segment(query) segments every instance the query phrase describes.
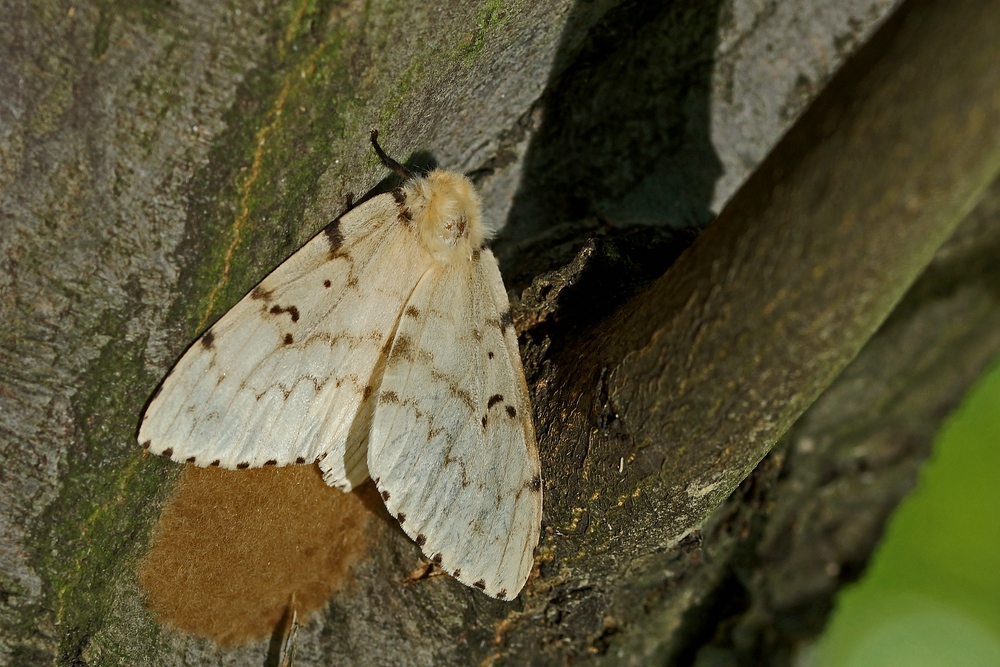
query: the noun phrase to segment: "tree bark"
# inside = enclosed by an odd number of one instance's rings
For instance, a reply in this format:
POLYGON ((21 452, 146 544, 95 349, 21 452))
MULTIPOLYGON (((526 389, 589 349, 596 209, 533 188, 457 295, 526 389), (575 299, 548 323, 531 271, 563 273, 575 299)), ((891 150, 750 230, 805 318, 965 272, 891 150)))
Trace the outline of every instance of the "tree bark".
POLYGON ((296 664, 561 664, 569 662, 787 664, 821 630, 837 588, 860 574, 894 505, 908 492, 939 424, 1000 348, 997 253, 1000 248, 1000 48, 989 28, 1000 23, 1000 1, 909 0, 824 86, 824 81, 891 8, 890 2, 818 3, 809 15, 749 3, 539 2, 507 5, 491 0, 433 7, 331 2, 247 5, 238 9, 201 3, 9 4, 0 27, 0 88, 11 98, 0 118, 0 242, 3 246, 0 396, 0 659, 8 664, 266 664, 268 638, 227 650, 161 625, 145 607, 135 571, 179 467, 143 456, 133 437, 144 405, 168 368, 194 337, 339 211, 348 192, 366 194, 384 174, 364 142, 372 125, 413 166, 436 164, 473 174, 492 221, 508 221, 494 245, 509 284, 536 412, 547 499, 537 572, 515 603, 494 602, 446 578, 402 586, 418 550, 391 522, 371 521, 368 554, 351 568, 355 579, 298 630, 296 664), (788 56, 808 43, 835 45, 810 59, 788 56), (814 103, 763 162, 763 156, 810 100, 814 103))

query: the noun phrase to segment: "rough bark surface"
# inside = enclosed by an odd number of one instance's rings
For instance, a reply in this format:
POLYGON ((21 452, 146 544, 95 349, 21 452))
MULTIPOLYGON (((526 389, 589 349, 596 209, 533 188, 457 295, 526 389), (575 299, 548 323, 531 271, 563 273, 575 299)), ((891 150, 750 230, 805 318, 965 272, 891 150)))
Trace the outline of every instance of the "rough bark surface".
POLYGON ((1000 185, 966 213, 1000 166, 998 81, 975 68, 997 61, 996 46, 975 41, 999 19, 996 1, 950 3, 946 20, 928 19, 948 2, 914 1, 821 92, 840 65, 894 8, 889 0, 800 3, 733 2, 450 2, 438 6, 389 2, 42 2, 0 6, 0 216, 0 663, 16 665, 266 664, 268 640, 227 650, 160 626, 144 607, 134 572, 177 467, 143 456, 133 438, 144 404, 170 365, 197 334, 341 209, 347 193, 366 194, 384 175, 364 140, 376 125, 392 153, 474 174, 490 219, 505 226, 494 247, 516 295, 516 321, 535 398, 547 500, 539 572, 516 603, 494 603, 446 578, 401 588, 398 577, 415 563, 416 547, 388 523, 373 522, 372 554, 355 568, 357 583, 299 629, 296 665, 343 664, 787 664, 820 631, 838 587, 861 571, 892 508, 910 488, 937 426, 1000 348, 1000 185), (647 290, 756 168, 755 174, 683 258, 647 290), (774 155, 759 163, 817 94, 820 98, 774 155), (952 82, 934 89, 932 72, 944 70, 952 82))

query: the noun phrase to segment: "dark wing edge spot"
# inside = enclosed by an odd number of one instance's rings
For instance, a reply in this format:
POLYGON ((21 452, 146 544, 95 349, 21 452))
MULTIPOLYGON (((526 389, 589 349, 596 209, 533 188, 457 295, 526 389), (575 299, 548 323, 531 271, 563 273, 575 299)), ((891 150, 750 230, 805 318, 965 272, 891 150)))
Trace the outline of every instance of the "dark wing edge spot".
POLYGON ((269 301, 273 293, 273 290, 267 290, 258 285, 251 291, 250 295, 252 299, 257 300, 262 300, 269 301))
POLYGON ((343 235, 340 229, 340 218, 338 217, 326 226, 323 231, 326 237, 330 247, 329 248, 330 253, 334 253, 338 251, 343 242, 343 235))
POLYGON ((509 306, 501 315, 500 320, 501 329, 504 330, 512 326, 512 311, 509 306))

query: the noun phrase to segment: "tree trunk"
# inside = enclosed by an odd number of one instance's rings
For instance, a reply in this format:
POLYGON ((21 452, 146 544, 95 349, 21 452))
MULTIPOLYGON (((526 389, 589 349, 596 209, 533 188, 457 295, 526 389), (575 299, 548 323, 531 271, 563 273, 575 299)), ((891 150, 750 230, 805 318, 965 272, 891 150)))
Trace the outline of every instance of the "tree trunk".
MULTIPOLYGON (((185 521, 223 547, 243 540, 291 569, 313 549, 320 502, 350 513, 336 575, 311 585, 322 611, 300 617, 294 664, 708 664, 786 664, 821 631, 837 590, 863 569, 890 512, 911 487, 940 423, 1000 348, 1000 90, 999 0, 865 0, 761 7, 751 2, 460 2, 432 5, 344 2, 258 3, 239 7, 180 2, 7 3, 0 26, 0 202, 3 255, 0 393, 0 661, 13 665, 276 664, 278 635, 223 649, 191 633, 227 638, 183 623, 191 580, 155 589, 139 574, 165 499, 191 494, 194 482, 175 465, 142 454, 134 435, 147 399, 187 343, 341 210, 347 193, 365 194, 385 175, 365 140, 376 126, 391 154, 472 174, 483 195, 487 219, 505 226, 493 244, 509 287, 536 413, 546 500, 536 571, 515 603, 494 602, 446 577, 404 579, 419 563, 419 551, 364 492, 338 500, 336 490, 256 492, 263 505, 223 498, 261 478, 234 471, 185 521), (263 533, 209 532, 226 501, 232 516, 270 527, 263 533), (182 618, 156 618, 164 594, 182 618)), ((220 549, 217 563, 192 562, 190 572, 227 572, 263 600, 250 567, 220 549)), ((303 588, 274 608, 258 614, 268 629, 286 608, 303 609, 303 588)))

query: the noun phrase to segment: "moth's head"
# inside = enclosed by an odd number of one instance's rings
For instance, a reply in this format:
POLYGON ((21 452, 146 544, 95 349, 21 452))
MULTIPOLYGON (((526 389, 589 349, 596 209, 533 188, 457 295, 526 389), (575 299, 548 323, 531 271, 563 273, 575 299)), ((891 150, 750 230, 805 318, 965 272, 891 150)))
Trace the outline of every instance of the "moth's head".
POLYGON ((487 240, 489 234, 482 221, 480 200, 471 182, 463 175, 442 170, 435 170, 425 176, 416 178, 404 185, 405 204, 414 223, 418 225, 421 239, 427 251, 439 261, 447 263, 463 257, 467 258, 487 240))

